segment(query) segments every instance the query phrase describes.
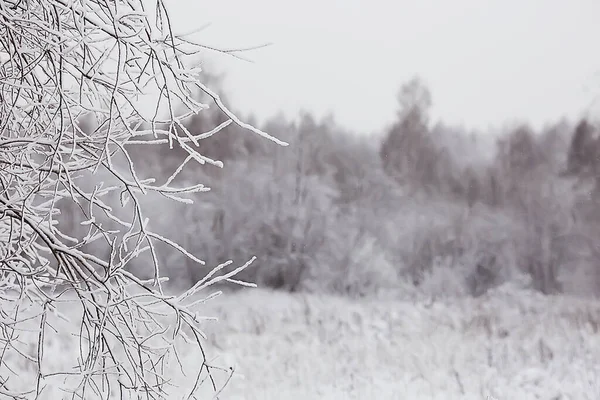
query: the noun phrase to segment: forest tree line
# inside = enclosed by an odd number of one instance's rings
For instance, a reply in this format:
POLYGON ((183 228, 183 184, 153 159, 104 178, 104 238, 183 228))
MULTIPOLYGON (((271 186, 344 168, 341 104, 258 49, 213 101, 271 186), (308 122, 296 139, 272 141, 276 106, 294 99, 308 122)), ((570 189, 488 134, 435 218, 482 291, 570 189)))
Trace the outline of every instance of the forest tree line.
MULTIPOLYGON (((501 134, 492 148, 481 140, 485 132, 472 133, 429 120, 432 95, 422 82, 415 78, 400 88, 396 121, 378 136, 348 132, 329 117, 318 120, 306 112, 295 122, 278 115, 259 128, 291 144, 287 147, 274 146, 232 124, 198 143, 201 154, 211 159, 204 166, 190 161, 176 179, 203 182, 212 190, 198 195, 195 206, 162 207, 160 195, 149 199, 157 213, 152 218, 153 227, 206 261, 207 265, 216 265, 232 258, 238 265, 257 255, 256 264, 244 271, 242 278, 264 287, 292 291, 322 291, 362 297, 386 290, 419 290, 434 293, 481 295, 490 288, 519 277, 529 279, 531 287, 546 294, 561 292, 581 294, 600 294, 600 249, 595 243, 600 231, 599 135, 593 121, 558 121, 537 132, 526 124, 514 124, 501 134), (225 169, 211 164, 211 160, 225 163, 225 169)), ((131 145, 129 149, 141 176, 165 180, 187 155, 183 149, 158 146, 131 145)), ((168 275, 181 286, 190 286, 206 274, 165 245, 158 254, 168 275)), ((194 135, 204 134, 228 119, 215 107, 188 120, 184 126, 194 135)), ((143 275, 149 261, 142 257, 131 266, 143 275)), ((62 223, 69 224, 68 214, 78 210, 65 210, 62 223)), ((220 83, 213 75, 213 86, 220 83)))

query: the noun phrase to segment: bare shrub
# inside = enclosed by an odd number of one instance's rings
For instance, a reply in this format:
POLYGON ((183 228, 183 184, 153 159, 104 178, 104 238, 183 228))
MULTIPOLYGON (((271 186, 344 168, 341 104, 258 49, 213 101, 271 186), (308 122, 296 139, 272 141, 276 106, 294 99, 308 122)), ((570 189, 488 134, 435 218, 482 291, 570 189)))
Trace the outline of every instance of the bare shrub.
POLYGON ((0 321, 0 394, 11 398, 38 397, 50 386, 58 386, 75 397, 166 397, 170 387, 171 362, 179 362, 177 349, 184 338, 201 350, 195 378, 186 382, 191 397, 204 380, 212 381, 213 391, 220 391, 212 375, 216 369, 204 355, 199 317, 195 312, 192 296, 214 283, 229 280, 252 262, 227 271, 228 261, 209 272, 184 294, 177 296, 165 294, 156 243, 167 245, 203 269, 204 262, 179 244, 150 230, 142 198, 150 193, 181 203, 193 203, 189 197, 208 189, 195 181, 183 187, 173 183, 187 163, 222 165, 197 151, 198 141, 221 130, 224 125, 195 136, 185 128, 184 120, 208 107, 194 98, 196 93, 205 92, 230 122, 278 143, 285 144, 238 119, 200 79, 200 69, 187 67, 185 57, 196 54, 200 47, 173 33, 164 3, 159 0, 151 11, 143 1, 55 1, 25 2, 8 0, 0 3, 0 230, 2 317, 0 321), (69 307, 68 302, 76 303, 81 317, 75 320, 79 353, 72 359, 73 369, 54 371, 43 346, 51 336, 61 335, 50 326, 51 312, 69 307), (182 147, 182 159, 164 182, 138 175, 127 148, 132 145, 182 147), (84 225, 86 232, 81 238, 67 236, 55 221, 61 204, 75 204, 81 213, 73 214, 72 224, 84 225), (23 322, 37 320, 38 340, 33 353, 17 337, 23 322), (151 280, 144 280, 128 271, 131 261, 147 253, 151 280), (140 94, 156 95, 156 109, 146 113, 136 105, 140 94), (33 379, 19 378, 11 366, 20 360, 32 366, 33 379), (85 133, 76 122, 86 114, 93 116, 95 129, 85 133), (94 242, 103 242, 109 252, 99 257, 84 247, 94 242), (111 197, 120 200, 124 210, 109 204, 111 197), (190 337, 182 334, 185 325, 190 337), (168 117, 158 116, 165 109, 168 117))
POLYGON ((397 245, 399 272, 404 279, 408 279, 423 291, 439 296, 450 295, 470 295, 479 296, 491 288, 511 279, 516 275, 516 260, 514 256, 515 249, 512 237, 519 227, 508 215, 482 207, 469 208, 463 207, 452 207, 442 202, 434 206, 430 204, 431 214, 420 218, 418 223, 405 223, 405 231, 399 238, 397 245))

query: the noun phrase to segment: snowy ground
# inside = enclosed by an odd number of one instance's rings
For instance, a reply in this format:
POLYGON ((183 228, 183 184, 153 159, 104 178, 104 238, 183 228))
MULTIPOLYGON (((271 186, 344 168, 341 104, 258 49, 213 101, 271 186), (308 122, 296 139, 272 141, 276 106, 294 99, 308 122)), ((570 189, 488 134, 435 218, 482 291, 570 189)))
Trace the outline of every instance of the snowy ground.
POLYGON ((600 339, 600 308, 598 304, 563 297, 547 298, 530 293, 497 293, 488 297, 419 304, 403 301, 374 301, 356 302, 323 296, 290 295, 258 291, 248 291, 242 294, 224 297, 218 311, 222 319, 212 340, 220 347, 228 350, 246 379, 233 381, 225 393, 231 399, 419 399, 600 399, 600 339))
MULTIPOLYGON (((209 338, 208 353, 221 356, 213 363, 235 367, 237 373, 222 394, 220 399, 499 399, 548 399, 600 399, 600 303, 564 297, 545 297, 528 292, 498 292, 476 299, 450 299, 434 301, 378 300, 353 301, 328 296, 289 294, 249 289, 238 293, 225 295, 204 306, 201 313, 220 317, 220 321, 207 328, 209 338)), ((70 349, 54 344, 52 362, 59 365, 70 349)), ((194 367, 198 358, 197 352, 188 352, 183 363, 194 367)), ((49 390, 46 398, 59 398, 49 390)), ((175 393, 170 398, 185 398, 175 393)))

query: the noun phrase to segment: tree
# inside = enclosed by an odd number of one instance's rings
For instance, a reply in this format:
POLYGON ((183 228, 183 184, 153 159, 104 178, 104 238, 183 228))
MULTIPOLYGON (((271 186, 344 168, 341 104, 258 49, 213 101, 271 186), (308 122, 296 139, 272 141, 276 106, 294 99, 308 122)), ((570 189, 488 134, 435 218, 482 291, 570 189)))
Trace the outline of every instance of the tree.
POLYGON ((397 98, 400 104, 399 120, 389 131, 380 148, 380 156, 385 170, 393 179, 402 184, 408 183, 417 184, 423 187, 427 188, 438 183, 437 179, 439 152, 436 144, 433 140, 429 131, 428 122, 428 114, 431 103, 431 96, 429 91, 417 77, 402 86, 397 98))
POLYGON ((202 82, 201 68, 189 67, 187 61, 202 47, 173 32, 164 2, 157 0, 155 9, 147 9, 143 0, 73 0, 43 0, 35 2, 8 0, 0 2, 0 292, 2 299, 0 325, 0 395, 12 398, 48 396, 42 392, 54 386, 84 398, 138 397, 142 393, 148 398, 165 398, 169 385, 167 364, 176 354, 185 329, 202 354, 196 378, 188 388, 191 397, 206 377, 218 391, 202 347, 199 320, 192 306, 191 297, 216 282, 230 280, 254 260, 227 272, 228 262, 217 267, 179 297, 166 294, 155 248, 161 241, 202 267, 203 261, 178 244, 149 230, 142 198, 151 192, 172 200, 192 204, 192 196, 208 189, 196 181, 184 187, 173 185, 174 179, 187 163, 223 165, 198 152, 198 142, 232 123, 281 145, 287 144, 238 119, 223 103, 220 97, 202 82), (49 323, 53 311, 65 311, 65 302, 76 300, 81 317, 78 328, 80 353, 74 370, 52 371, 44 347, 54 333, 49 323), (179 165, 165 182, 157 183, 155 179, 140 179, 128 150, 132 145, 179 147, 185 151, 179 165), (186 120, 208 108, 195 97, 198 92, 205 93, 227 118, 225 123, 195 136, 185 126, 186 120), (81 238, 68 237, 56 222, 62 204, 72 203, 80 210, 78 223, 85 226, 88 232, 81 238), (127 270, 130 262, 141 254, 151 254, 153 279, 143 280, 127 270), (14 338, 25 321, 38 321, 37 345, 33 354, 28 356, 28 344, 14 338), (31 364, 35 379, 15 378, 10 365, 16 358, 31 364), (110 250, 103 259, 84 249, 92 242, 103 242, 110 250), (147 112, 136 102, 142 94, 155 97, 156 107, 147 112), (77 122, 88 114, 93 117, 95 129, 86 133, 77 122), (122 210, 108 206, 110 196, 121 200, 122 210), (107 229, 109 220, 120 229, 107 229), (175 323, 164 322, 170 315, 175 323))
POLYGON ((580 174, 593 169, 597 159, 596 150, 597 145, 594 135, 594 127, 588 123, 584 118, 577 126, 573 135, 568 153, 567 164, 567 169, 569 173, 576 174, 580 174))
POLYGON ((401 120, 409 119, 414 122, 426 126, 428 123, 429 115, 428 115, 432 102, 431 94, 429 90, 426 86, 418 77, 414 77, 408 82, 402 86, 397 96, 400 107, 398 114, 401 120))

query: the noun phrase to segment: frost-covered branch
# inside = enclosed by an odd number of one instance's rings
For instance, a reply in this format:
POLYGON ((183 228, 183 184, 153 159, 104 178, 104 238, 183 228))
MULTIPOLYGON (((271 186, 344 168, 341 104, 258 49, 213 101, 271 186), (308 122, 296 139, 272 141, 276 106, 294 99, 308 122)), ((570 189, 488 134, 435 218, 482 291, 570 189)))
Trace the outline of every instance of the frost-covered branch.
MULTIPOLYGON (((196 55, 203 47, 173 33, 165 5, 159 0, 154 10, 147 10, 143 0, 45 0, 35 1, 5 0, 0 2, 0 294, 3 302, 0 329, 0 393, 16 398, 39 395, 49 380, 60 376, 77 376, 79 381, 63 389, 86 398, 90 395, 109 398, 111 391, 126 396, 142 392, 149 398, 163 398, 168 381, 164 373, 168 357, 176 356, 176 341, 186 328, 201 349, 199 318, 183 302, 192 292, 178 298, 165 295, 155 248, 156 242, 164 242, 198 265, 204 262, 176 243, 151 231, 139 198, 154 191, 174 201, 193 202, 186 196, 208 190, 199 182, 182 188, 171 185, 175 177, 187 162, 222 164, 198 153, 198 142, 233 123, 282 145, 286 144, 238 119, 201 80, 201 69, 186 66, 185 58, 196 55), (47 317, 61 302, 75 299, 81 310, 80 356, 74 371, 47 371, 43 349, 49 325, 47 317), (175 141, 187 154, 177 171, 162 185, 140 178, 127 148, 131 144, 158 145, 168 143, 172 149, 175 141), (209 95, 229 120, 203 135, 193 135, 186 129, 183 121, 209 107, 195 100, 199 90, 209 95), (27 318, 39 319, 39 341, 35 356, 27 356, 14 336, 25 303, 41 306, 27 318), (60 203, 73 202, 86 217, 80 223, 89 230, 82 240, 68 236, 56 221, 60 203), (25 358, 37 369, 37 381, 21 392, 11 389, 9 353, 25 358), (146 282, 127 271, 130 261, 146 251, 152 254, 154 278, 146 282), (106 199, 113 193, 133 210, 128 220, 117 215, 106 199), (110 246, 110 256, 104 259, 87 252, 85 245, 101 239, 110 246), (91 191, 83 188, 81 177, 92 173, 110 177, 108 182, 97 181, 91 191), (147 114, 139 105, 140 96, 156 97, 155 108, 147 114), (77 121, 92 114, 96 128, 90 133, 81 129, 77 121), (163 321, 170 312, 177 322, 174 329, 163 321), (107 229, 105 221, 112 221, 119 229, 107 229)), ((219 266, 191 291, 195 292, 223 279, 235 282, 234 274, 250 264, 246 263, 235 271, 215 276, 224 266, 219 266)), ((212 370, 204 359, 198 376, 212 370)), ((214 391, 220 390, 213 380, 214 391)))

